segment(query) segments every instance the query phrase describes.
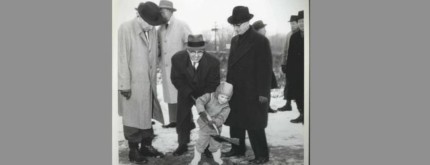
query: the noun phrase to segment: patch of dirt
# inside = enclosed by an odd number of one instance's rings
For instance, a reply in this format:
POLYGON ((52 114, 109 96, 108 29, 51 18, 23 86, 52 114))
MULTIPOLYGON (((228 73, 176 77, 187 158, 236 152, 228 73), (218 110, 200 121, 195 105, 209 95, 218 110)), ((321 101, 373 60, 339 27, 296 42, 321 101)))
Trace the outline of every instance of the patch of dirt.
MULTIPOLYGON (((269 146, 270 152, 270 161, 265 164, 272 165, 303 165, 304 154, 303 145, 297 145, 293 147, 279 146, 269 146)), ((189 145, 188 147, 189 151, 183 155, 179 156, 173 156, 171 152, 166 153, 165 157, 161 158, 152 158, 148 157, 148 165, 185 165, 190 163, 194 155, 194 145, 189 145)), ((224 161, 223 165, 245 165, 249 164, 248 161, 254 158, 254 155, 251 147, 247 145, 247 151, 245 157, 238 157, 222 158, 224 161)), ((120 141, 119 144, 120 145, 119 158, 120 165, 126 165, 131 164, 128 159, 128 149, 127 145, 124 141, 120 141)), ((203 154, 202 158, 198 165, 218 165, 213 159, 205 157, 203 154)), ((222 151, 224 152, 230 150, 231 147, 227 144, 224 144, 222 151)))

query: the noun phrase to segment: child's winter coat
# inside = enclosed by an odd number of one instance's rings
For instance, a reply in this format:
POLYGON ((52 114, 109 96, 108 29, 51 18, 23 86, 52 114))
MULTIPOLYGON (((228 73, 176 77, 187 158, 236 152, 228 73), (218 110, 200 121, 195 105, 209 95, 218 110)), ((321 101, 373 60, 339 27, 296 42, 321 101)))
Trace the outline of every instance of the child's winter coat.
MULTIPOLYGON (((212 93, 207 93, 203 95, 196 100, 196 107, 198 112, 206 112, 212 119, 220 132, 223 124, 227 118, 230 112, 230 108, 228 102, 224 103, 225 104, 220 104, 218 100, 218 94, 222 93, 223 94, 231 98, 233 91, 233 86, 226 82, 222 82, 218 87, 216 91, 212 93)), ((199 117, 197 121, 199 128, 199 137, 197 141, 196 146, 198 152, 203 153, 207 146, 209 145, 209 151, 214 152, 221 148, 221 143, 213 139, 210 135, 217 135, 217 132, 211 128, 199 117)))

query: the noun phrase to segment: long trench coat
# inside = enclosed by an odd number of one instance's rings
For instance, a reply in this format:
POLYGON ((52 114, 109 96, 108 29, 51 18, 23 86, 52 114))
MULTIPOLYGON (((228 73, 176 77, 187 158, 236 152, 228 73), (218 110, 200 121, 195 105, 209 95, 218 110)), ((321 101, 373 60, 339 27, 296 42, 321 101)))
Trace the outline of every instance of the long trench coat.
POLYGON ((174 85, 178 90, 178 102, 177 125, 177 132, 189 131, 191 128, 190 122, 185 120, 191 113, 191 107, 195 102, 192 98, 196 99, 206 93, 211 93, 215 91, 217 87, 220 83, 220 64, 219 60, 205 52, 202 57, 196 71, 191 64, 188 52, 184 50, 175 54, 172 58, 172 71, 171 78, 174 85))
POLYGON ((148 32, 149 40, 147 40, 143 31, 139 24, 137 18, 132 20, 124 23, 119 27, 118 38, 118 89, 123 90, 131 89, 131 96, 128 100, 119 93, 118 96, 119 113, 123 118, 123 124, 126 126, 142 129, 148 129, 152 128, 151 117, 163 123, 164 121, 159 103, 157 99, 156 86, 157 43, 157 36, 155 28, 153 28, 148 32))
POLYGON ((259 103, 259 96, 270 97, 270 93, 272 77, 272 57, 270 48, 270 44, 267 38, 251 28, 241 36, 238 35, 232 38, 231 43, 231 48, 228 63, 227 81, 233 85, 233 96, 231 97, 230 104, 231 112, 225 124, 234 127, 245 129, 264 129, 267 125, 269 103, 259 103))
POLYGON ((168 27, 166 29, 166 25, 161 26, 158 30, 159 43, 160 49, 160 54, 161 58, 159 66, 161 70, 162 75, 162 79, 164 102, 172 104, 177 102, 177 91, 172 83, 170 78, 171 72, 171 59, 173 55, 179 51, 184 50, 186 47, 187 38, 191 31, 188 25, 184 22, 172 16, 169 23, 168 27))
POLYGON ((288 99, 298 99, 303 98, 304 94, 304 40, 302 36, 301 37, 301 32, 296 32, 291 36, 288 53, 288 59, 286 63, 286 79, 287 77, 289 83, 288 86, 288 99))

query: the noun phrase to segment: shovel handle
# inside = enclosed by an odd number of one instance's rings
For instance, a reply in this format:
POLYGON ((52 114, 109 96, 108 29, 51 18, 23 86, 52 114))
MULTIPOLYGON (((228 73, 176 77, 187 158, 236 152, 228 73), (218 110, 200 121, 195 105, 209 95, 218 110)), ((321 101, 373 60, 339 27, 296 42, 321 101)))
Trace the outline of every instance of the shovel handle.
MULTIPOLYGON (((216 131, 219 136, 220 134, 220 133, 216 125, 214 124, 212 124, 216 131)), ((208 118, 211 122, 212 120, 212 119, 208 113, 207 115, 208 118)), ((205 113, 206 113, 206 112, 205 111, 205 113)))
MULTIPOLYGON (((213 126, 215 129, 218 135, 220 135, 220 133, 218 129, 214 123, 213 126)), ((203 113, 206 113, 208 115, 206 115, 209 120, 212 121, 212 119, 209 114, 208 114, 205 112, 203 113)), ((191 97, 195 102, 196 100, 192 95, 191 97)))

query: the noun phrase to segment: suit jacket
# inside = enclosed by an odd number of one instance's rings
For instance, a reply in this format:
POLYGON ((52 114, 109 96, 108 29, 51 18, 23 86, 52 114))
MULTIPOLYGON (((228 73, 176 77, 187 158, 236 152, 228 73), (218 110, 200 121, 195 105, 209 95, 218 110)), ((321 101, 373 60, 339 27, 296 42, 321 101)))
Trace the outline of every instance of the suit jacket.
POLYGON ((233 95, 229 103, 230 103, 231 112, 226 122, 226 125, 247 129, 259 129, 267 127, 267 114, 269 103, 259 103, 259 96, 270 97, 270 93, 272 77, 272 58, 269 40, 264 36, 255 31, 255 30, 251 28, 242 35, 233 37, 231 41, 231 48, 229 56, 228 64, 227 81, 233 85, 233 95))
POLYGON ((196 99, 206 93, 211 93, 215 91, 217 87, 220 83, 220 61, 205 51, 199 63, 197 70, 195 70, 191 63, 188 52, 185 50, 177 52, 172 58, 171 61, 172 65, 171 76, 171 81, 178 91, 178 105, 177 122, 177 126, 182 125, 183 122, 189 122, 184 120, 191 111, 191 107, 196 102, 191 98, 193 97, 196 99))

